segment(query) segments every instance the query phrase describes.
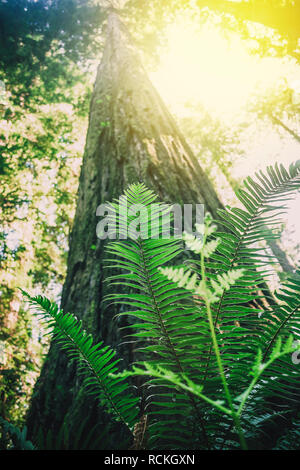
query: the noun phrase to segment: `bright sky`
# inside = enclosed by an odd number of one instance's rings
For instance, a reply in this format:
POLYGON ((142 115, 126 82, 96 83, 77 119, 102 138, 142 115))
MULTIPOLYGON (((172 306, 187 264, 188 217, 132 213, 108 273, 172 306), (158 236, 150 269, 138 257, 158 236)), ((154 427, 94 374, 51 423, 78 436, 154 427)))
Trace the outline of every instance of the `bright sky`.
POLYGON ((194 102, 199 101, 212 113, 218 117, 226 117, 232 119, 245 105, 251 94, 259 88, 264 89, 274 86, 281 79, 288 76, 289 81, 294 83, 300 81, 300 68, 295 62, 282 60, 275 58, 261 58, 256 55, 250 55, 246 44, 239 35, 232 33, 226 39, 216 26, 206 24, 201 29, 196 25, 186 20, 169 25, 167 33, 169 48, 162 53, 159 69, 150 74, 152 80, 166 101, 171 104, 174 112, 181 115, 184 111, 184 102, 189 101, 194 102))
MULTIPOLYGON (((294 59, 262 58, 257 55, 251 55, 247 49, 247 45, 238 34, 232 33, 224 37, 215 25, 207 23, 200 27, 181 18, 177 23, 169 25, 167 33, 169 47, 162 52, 158 69, 150 74, 150 78, 172 112, 178 116, 186 116, 191 112, 185 103, 200 104, 213 116, 230 125, 241 120, 251 94, 274 88, 284 80, 292 87, 300 88, 300 68, 294 59)), ((236 176, 244 177, 277 161, 287 165, 300 158, 299 143, 287 135, 283 137, 273 128, 258 123, 246 145, 247 151, 246 158, 238 160, 233 170, 236 176)), ((294 248, 300 239, 299 197, 291 204, 286 220, 288 231, 285 238, 291 238, 294 248)))

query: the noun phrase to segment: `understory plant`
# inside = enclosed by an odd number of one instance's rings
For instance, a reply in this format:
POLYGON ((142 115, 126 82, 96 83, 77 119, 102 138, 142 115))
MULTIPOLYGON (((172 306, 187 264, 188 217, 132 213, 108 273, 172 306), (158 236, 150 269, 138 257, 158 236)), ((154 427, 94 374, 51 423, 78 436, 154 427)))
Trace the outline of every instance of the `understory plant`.
POLYGON ((268 276, 272 273, 274 260, 265 249, 266 238, 279 237, 274 229, 279 222, 286 203, 300 187, 300 164, 294 164, 287 170, 281 165, 268 168, 266 173, 258 172, 255 179, 247 178, 237 196, 243 208, 227 208, 219 211, 219 221, 213 221, 208 213, 202 226, 196 226, 200 236, 184 233, 183 240, 175 234, 169 238, 165 236, 170 207, 157 201, 155 194, 141 183, 131 185, 120 198, 109 205, 119 238, 109 242, 107 250, 108 264, 115 272, 107 280, 114 290, 106 300, 120 305, 120 316, 131 318, 129 336, 135 344, 134 361, 121 371, 116 353, 104 343, 95 343, 76 317, 59 309, 57 305, 44 297, 23 293, 50 327, 53 335, 72 360, 76 360, 88 392, 97 396, 101 407, 130 432, 134 449, 225 449, 274 448, 288 445, 289 436, 294 439, 299 427, 300 364, 296 359, 300 350, 300 270, 286 276, 279 290, 272 295, 267 285, 268 276), (134 223, 136 216, 129 211, 132 206, 141 207, 138 232, 134 223))

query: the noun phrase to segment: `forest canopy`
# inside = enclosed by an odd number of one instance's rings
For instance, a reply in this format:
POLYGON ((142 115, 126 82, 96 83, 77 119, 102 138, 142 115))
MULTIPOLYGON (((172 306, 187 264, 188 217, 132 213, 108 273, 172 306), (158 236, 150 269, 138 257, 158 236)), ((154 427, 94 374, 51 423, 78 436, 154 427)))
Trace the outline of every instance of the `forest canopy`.
POLYGON ((126 448, 185 448, 192 439, 192 449, 212 448, 213 436, 217 434, 216 448, 299 448, 299 370, 296 341, 299 335, 299 243, 300 41, 300 3, 292 0, 167 0, 1 0, 0 9, 0 448, 115 448, 117 441, 126 448), (97 206, 108 202, 114 204, 123 194, 137 204, 157 200, 163 205, 205 204, 207 240, 200 248, 186 236, 185 245, 165 241, 163 245, 132 241, 107 243, 97 237, 97 206), (190 413, 201 417, 191 425, 189 418, 178 435, 168 436, 168 427, 190 413), (45 334, 48 320, 54 329, 54 340, 45 334), (148 380, 157 388, 157 400, 147 389, 148 380), (26 300, 48 319, 45 325, 26 300), (73 347, 62 334, 64 330, 73 338, 73 347), (28 441, 18 430, 28 426, 28 441), (258 386, 263 369, 265 390, 258 386), (115 351, 122 367, 115 370, 115 351), (272 377, 278 377, 278 387, 272 388, 272 377), (98 362, 88 348, 93 343, 98 362), (265 409, 260 405, 269 399, 271 406, 265 409), (237 355, 242 365, 232 366, 237 355), (173 298, 168 311, 164 301, 173 298), (218 429, 218 413, 224 414, 218 429), (289 378, 280 378, 281 368, 289 378), (174 333, 181 328, 186 337, 174 333), (91 398, 85 390, 92 385, 91 398), (243 400, 251 398, 248 409, 243 400))

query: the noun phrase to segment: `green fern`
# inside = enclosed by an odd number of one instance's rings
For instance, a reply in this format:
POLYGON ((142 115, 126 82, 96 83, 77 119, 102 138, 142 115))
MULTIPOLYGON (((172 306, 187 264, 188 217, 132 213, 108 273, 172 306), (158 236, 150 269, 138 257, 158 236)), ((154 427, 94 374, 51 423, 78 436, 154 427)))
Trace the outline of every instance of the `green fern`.
POLYGON ((88 418, 81 419, 80 423, 74 422, 67 416, 56 433, 49 429, 39 428, 36 439, 35 446, 37 450, 97 450, 102 449, 104 450, 111 447, 110 436, 100 423, 98 423, 93 426, 89 426, 88 418))
MULTIPOLYGON (((266 272, 266 265, 270 264, 270 259, 257 249, 257 243, 262 241, 267 237, 276 236, 265 232, 265 223, 276 223, 280 214, 285 208, 284 204, 300 185, 299 165, 291 165, 289 173, 282 166, 268 169, 268 177, 261 172, 257 176, 259 183, 248 178, 245 183, 247 191, 241 189, 237 194, 245 209, 228 209, 220 212, 224 224, 230 231, 229 235, 224 233, 217 234, 221 241, 211 262, 206 264, 206 268, 213 268, 213 272, 209 276, 212 281, 216 275, 233 268, 244 270, 244 275, 233 287, 224 292, 219 302, 213 308, 215 325, 219 325, 218 339, 222 346, 222 355, 224 366, 229 372, 230 387, 237 390, 244 387, 252 358, 258 348, 262 349, 263 359, 266 360, 279 333, 285 340, 292 333, 299 338, 299 302, 297 303, 295 291, 299 285, 299 277, 296 272, 293 279, 294 293, 286 296, 286 306, 272 302, 267 307, 258 302, 258 309, 249 308, 249 301, 253 305, 260 300, 256 286, 263 288, 266 272), (232 353, 243 360, 232 363, 232 353), (265 268, 260 276, 255 267, 265 268)), ((278 395, 284 397, 285 406, 289 406, 288 399, 299 397, 299 387, 295 386, 299 381, 299 369, 292 364, 290 358, 285 358, 273 364, 264 383, 264 387, 256 392, 257 414, 262 404, 278 395)), ((215 373, 208 357, 207 376, 215 373)), ((292 284, 288 280, 286 285, 281 286, 284 291, 292 284)), ((277 293, 277 299, 283 298, 277 293)))
MULTIPOLYGON (((134 339, 141 342, 140 357, 145 358, 154 365, 164 366, 175 372, 187 373, 192 377, 197 376, 202 349, 206 346, 200 338, 208 331, 206 322, 201 319, 195 310, 190 294, 186 290, 177 287, 171 282, 167 282, 158 269, 167 262, 171 261, 183 251, 182 242, 175 238, 162 238, 165 229, 164 218, 160 218, 160 214, 166 215, 171 210, 166 205, 157 203, 155 194, 142 184, 130 186, 121 199, 121 210, 117 201, 111 206, 116 212, 118 221, 128 207, 141 204, 149 212, 142 225, 144 230, 139 237, 131 236, 129 228, 134 216, 123 217, 118 227, 119 234, 130 233, 126 240, 110 242, 107 252, 115 257, 108 260, 114 269, 122 269, 122 272, 107 279, 111 285, 121 284, 129 287, 134 291, 120 294, 112 294, 105 300, 135 308, 123 314, 131 316, 135 320, 130 327, 134 330, 131 335, 134 339), (144 237, 145 232, 150 233, 151 227, 156 226, 156 239, 144 237)), ((192 431, 196 441, 199 434, 207 446, 207 438, 196 399, 188 393, 174 392, 161 380, 152 380, 145 410, 153 419, 149 428, 149 441, 152 446, 170 445, 175 442, 177 446, 185 446, 190 442, 192 431), (169 434, 176 420, 189 421, 190 425, 181 426, 176 434, 169 434), (197 416, 198 429, 189 417, 193 414, 197 416)))
POLYGON ((0 417, 0 449, 5 450, 35 450, 35 448, 31 441, 27 440, 27 429, 25 425, 22 430, 17 427, 11 423, 0 417))
POLYGON ((286 434, 280 437, 277 442, 275 448, 274 446, 274 450, 300 450, 300 427, 299 416, 298 419, 293 421, 292 423, 292 427, 291 428, 287 430, 286 434))
POLYGON ((24 295, 32 306, 36 308, 36 313, 46 322, 52 333, 52 335, 63 350, 65 350, 71 360, 76 360, 78 364, 78 370, 84 377, 83 385, 86 387, 88 393, 99 397, 101 405, 106 407, 107 411, 115 418, 127 426, 132 430, 137 419, 138 411, 138 399, 132 395, 130 386, 124 380, 114 379, 109 375, 117 371, 120 360, 115 358, 116 352, 101 342, 94 344, 92 336, 82 329, 81 322, 76 317, 69 313, 65 313, 54 303, 42 296, 33 297, 24 291, 22 291, 24 295))
MULTIPOLYGON (((299 165, 291 165, 289 173, 282 166, 268 169, 268 176, 260 172, 257 176, 258 183, 249 177, 245 183, 246 190, 240 190, 237 195, 246 208, 242 209, 229 208, 219 212, 227 231, 216 233, 217 241, 211 238, 212 233, 208 234, 209 239, 205 249, 206 261, 206 274, 209 290, 215 296, 210 299, 217 340, 220 345, 222 362, 229 388, 239 397, 249 385, 249 371, 259 348, 265 361, 279 333, 285 341, 290 333, 299 334, 299 313, 297 300, 288 294, 285 306, 279 306, 272 297, 265 307, 262 301, 262 293, 272 260, 256 245, 267 237, 277 238, 275 234, 266 233, 265 223, 278 222, 285 203, 300 186, 299 165)), ((152 366, 164 367, 173 373, 183 373, 189 379, 203 386, 204 393, 212 400, 224 399, 218 368, 206 317, 206 308, 201 299, 201 276, 200 261, 192 260, 190 271, 184 268, 177 270, 162 267, 168 261, 172 261, 180 251, 180 242, 173 239, 150 240, 141 238, 111 242, 109 252, 119 259, 111 266, 129 271, 112 277, 108 281, 124 283, 130 280, 131 294, 111 294, 110 300, 137 308, 121 314, 130 315, 139 321, 132 324, 134 338, 142 338, 143 357, 152 366), (182 291, 185 286, 200 298, 195 308, 191 295, 187 297, 182 291), (159 273, 167 273, 168 283, 159 273), (176 286, 172 283, 177 275, 179 281, 176 286)), ((286 399, 295 398, 299 392, 299 370, 290 363, 286 354, 270 366, 264 376, 263 387, 257 387, 251 393, 251 403, 246 408, 254 414, 276 413, 274 400, 278 394, 286 399), (269 409, 265 404, 266 400, 274 401, 269 409)), ((232 427, 228 420, 220 421, 217 415, 212 414, 211 409, 195 403, 202 420, 201 439, 195 437, 198 446, 204 445, 211 428, 226 440, 233 437, 227 434, 232 427)), ((155 403, 159 408, 168 407, 167 427, 174 424, 174 416, 182 408, 182 416, 188 412, 187 401, 171 401, 172 393, 168 392, 164 397, 157 394, 155 403), (163 399, 169 398, 167 406, 163 399)), ((152 204, 156 197, 142 185, 133 185, 125 194, 129 204, 152 204)), ((160 446, 166 428, 161 417, 163 413, 159 409, 154 412, 160 415, 150 428, 160 437, 160 446)), ((199 241, 190 239, 190 245, 198 254, 201 249, 199 241)), ((151 380, 150 384, 163 384, 163 380, 151 380)), ((298 284, 296 274, 293 279, 295 290, 298 284)), ((243 416, 246 428, 247 409, 243 416)), ((176 388, 172 394, 179 395, 176 388)), ((286 406, 293 406, 291 400, 286 406)))
POLYGON ((102 343, 94 345, 91 336, 82 331, 80 322, 70 314, 65 314, 45 298, 27 296, 45 318, 57 340, 73 359, 78 360, 80 371, 86 375, 85 383, 91 393, 96 393, 109 412, 136 433, 138 426, 137 398, 133 397, 128 382, 128 376, 141 375, 146 382, 137 382, 143 405, 140 420, 147 422, 146 439, 149 448, 216 448, 255 447, 269 433, 268 447, 273 447, 272 433, 277 427, 278 419, 290 419, 298 413, 300 369, 292 363, 291 354, 298 349, 296 341, 300 339, 300 270, 286 280, 275 295, 265 294, 266 281, 275 259, 266 254, 264 244, 266 239, 278 236, 268 228, 279 222, 287 200, 300 188, 300 166, 298 162, 287 171, 282 165, 267 169, 267 174, 258 172, 255 180, 249 177, 237 195, 244 208, 228 208, 219 212, 218 232, 210 219, 206 218, 203 242, 190 235, 185 235, 185 243, 194 252, 195 258, 175 268, 176 259, 182 262, 184 243, 176 237, 165 238, 170 206, 158 203, 155 194, 142 184, 131 185, 120 199, 110 203, 112 224, 117 220, 116 233, 120 234, 118 240, 110 242, 107 249, 109 266, 117 272, 106 281, 126 291, 110 294, 105 301, 124 306, 120 314, 131 318, 130 335, 136 346, 132 371, 119 371, 115 353, 102 343), (134 205, 142 205, 138 230, 135 216, 129 209, 134 205), (154 230, 155 238, 148 237, 154 230), (225 231, 219 230, 222 223, 225 231))

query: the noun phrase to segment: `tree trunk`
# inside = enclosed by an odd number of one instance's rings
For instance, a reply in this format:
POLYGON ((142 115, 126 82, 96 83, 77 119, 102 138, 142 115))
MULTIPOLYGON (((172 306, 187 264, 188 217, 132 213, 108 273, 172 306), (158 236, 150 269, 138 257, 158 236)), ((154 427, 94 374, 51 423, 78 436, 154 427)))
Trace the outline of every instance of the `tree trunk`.
MULTIPOLYGON (((142 181, 156 192, 163 201, 173 203, 204 203, 206 209, 216 216, 216 210, 222 206, 214 189, 179 130, 174 120, 149 80, 133 47, 128 32, 116 13, 112 11, 108 18, 106 47, 98 71, 91 102, 89 124, 79 186, 77 209, 70 241, 67 276, 63 290, 61 307, 82 319, 84 327, 98 339, 102 337, 104 341, 116 347, 124 359, 125 366, 130 359, 131 352, 129 346, 117 347, 119 341, 118 324, 113 319, 116 312, 112 307, 103 307, 102 300, 108 288, 103 281, 107 274, 104 268, 104 242, 96 238, 96 226, 99 221, 96 216, 97 205, 119 196, 130 183, 142 181)), ((75 365, 71 365, 53 342, 35 389, 28 417, 29 435, 35 440, 39 427, 57 433, 66 415, 75 429, 83 421, 89 429, 93 423, 105 422, 105 417, 92 398, 87 397, 80 387, 75 365)))

